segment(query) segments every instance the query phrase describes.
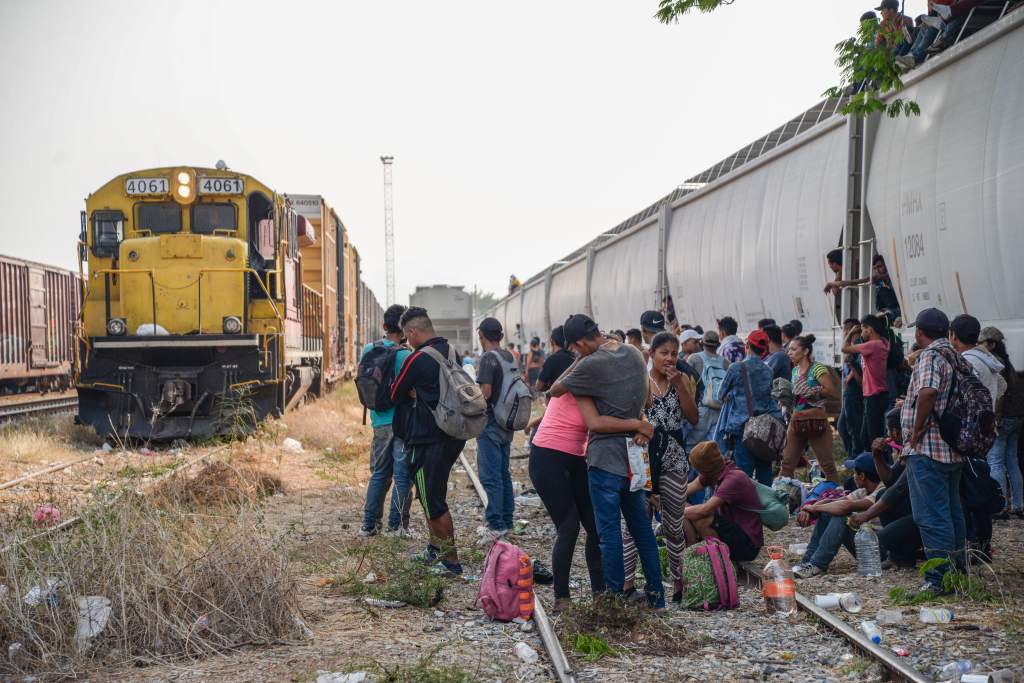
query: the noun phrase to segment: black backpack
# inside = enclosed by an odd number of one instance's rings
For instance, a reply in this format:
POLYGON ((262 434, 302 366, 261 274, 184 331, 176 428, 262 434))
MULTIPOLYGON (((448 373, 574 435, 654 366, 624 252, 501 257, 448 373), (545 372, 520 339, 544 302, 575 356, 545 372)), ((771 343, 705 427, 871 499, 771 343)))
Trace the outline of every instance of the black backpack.
POLYGON ((897 330, 889 326, 887 333, 889 344, 889 350, 886 362, 886 368, 890 370, 898 368, 903 365, 905 358, 903 339, 897 330))
POLYGON ((355 383, 360 402, 364 407, 377 412, 389 411, 394 405, 391 400, 390 393, 394 377, 395 358, 402 347, 395 345, 385 345, 383 341, 377 341, 363 355, 359 363, 355 383))
POLYGON ((945 411, 937 417, 941 437, 953 450, 965 457, 984 459, 996 438, 996 421, 991 394, 974 373, 972 366, 958 353, 949 346, 934 349, 953 369, 952 379, 945 411))
POLYGON ((989 465, 985 459, 977 458, 965 458, 961 476, 960 489, 963 504, 968 510, 984 515, 994 515, 1002 511, 1006 503, 998 484, 991 476, 989 465))

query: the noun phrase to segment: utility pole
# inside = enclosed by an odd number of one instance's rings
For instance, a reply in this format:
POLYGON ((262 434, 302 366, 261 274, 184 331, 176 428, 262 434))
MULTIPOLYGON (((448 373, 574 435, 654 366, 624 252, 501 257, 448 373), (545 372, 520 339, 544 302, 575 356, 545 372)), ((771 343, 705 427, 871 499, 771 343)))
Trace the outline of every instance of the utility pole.
POLYGON ((393 156, 380 156, 383 168, 385 211, 385 247, 386 269, 386 306, 389 307, 395 303, 395 260, 394 239, 392 174, 393 156))

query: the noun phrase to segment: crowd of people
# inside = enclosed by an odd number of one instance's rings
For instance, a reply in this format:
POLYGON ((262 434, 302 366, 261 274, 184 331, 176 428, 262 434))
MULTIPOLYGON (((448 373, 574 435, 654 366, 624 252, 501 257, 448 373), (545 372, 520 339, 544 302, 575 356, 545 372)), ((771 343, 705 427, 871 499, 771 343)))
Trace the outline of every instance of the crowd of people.
MULTIPOLYGON (((867 36, 865 47, 891 49, 900 70, 907 70, 923 63, 927 58, 944 50, 956 42, 973 10, 984 4, 986 0, 929 0, 927 13, 913 19, 902 13, 901 0, 882 0, 876 11, 865 12, 861 17, 862 35, 867 36)), ((1022 2, 1008 3, 1010 11, 1024 7, 1022 2)))
MULTIPOLYGON (((903 318, 882 258, 876 258, 872 279, 842 281, 840 252, 827 255, 837 277, 825 291, 871 283, 876 292, 876 313, 844 322, 842 373, 815 357, 815 338, 796 320, 780 325, 768 317, 741 337, 736 320, 723 316, 712 330, 676 321, 673 309, 643 312, 633 330, 603 330, 588 315, 575 314, 519 355, 496 318, 484 318, 477 326, 481 351, 475 377, 487 405, 487 424, 476 438, 477 468, 487 498, 482 543, 506 538, 512 533, 515 499, 509 461, 514 432, 496 416, 498 406, 517 382, 528 384, 544 411, 527 425, 530 480, 556 528, 550 562, 557 611, 570 603, 570 568, 582 528, 591 590, 662 608, 666 604, 658 539, 667 549, 667 565, 677 603, 684 589, 681 567, 685 547, 714 536, 727 545, 734 561, 754 560, 764 544, 758 485, 790 491, 796 525, 814 527, 806 552, 794 571, 800 579, 824 573, 844 545, 854 554, 853 534, 862 524, 876 524, 885 568, 911 567, 924 558, 944 558, 948 564, 930 570, 920 591, 942 593, 944 572, 976 558, 992 561, 992 521, 1024 516, 1018 446, 1024 409, 1024 386, 1008 358, 1002 332, 966 314, 950 319, 934 307, 918 313, 913 325, 915 341, 907 355, 898 330, 903 318), (980 380, 999 431, 986 457, 971 459, 955 449, 944 425, 948 407, 962 400, 964 372, 980 380), (646 449, 652 486, 635 490, 630 457, 634 448, 646 449), (842 399, 837 428, 847 459, 838 463, 829 408, 842 399), (782 444, 767 453, 759 432, 777 430, 782 444), (806 465, 808 482, 793 478, 806 465), (637 586, 637 565, 643 568, 644 585, 637 586)), ((394 349, 389 394, 395 409, 373 413, 372 469, 361 534, 381 533, 385 494, 394 479, 387 532, 407 534, 411 484, 426 516, 431 539, 417 558, 452 576, 462 574, 447 499, 449 472, 466 443, 438 428, 439 365, 455 353, 435 332, 425 309, 391 306, 384 315, 384 338, 375 344, 394 349)))

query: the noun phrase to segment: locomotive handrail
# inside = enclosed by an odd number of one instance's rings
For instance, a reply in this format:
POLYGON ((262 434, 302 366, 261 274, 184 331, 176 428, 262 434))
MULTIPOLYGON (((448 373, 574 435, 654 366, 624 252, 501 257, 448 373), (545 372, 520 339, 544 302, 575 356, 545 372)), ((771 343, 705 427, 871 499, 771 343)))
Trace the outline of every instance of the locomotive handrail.
POLYGON ((110 275, 137 274, 148 274, 151 286, 152 318, 153 332, 155 333, 157 324, 156 319, 155 278, 154 273, 152 269, 100 269, 94 272, 90 273, 90 279, 95 275, 104 275, 105 327, 110 321, 110 275))

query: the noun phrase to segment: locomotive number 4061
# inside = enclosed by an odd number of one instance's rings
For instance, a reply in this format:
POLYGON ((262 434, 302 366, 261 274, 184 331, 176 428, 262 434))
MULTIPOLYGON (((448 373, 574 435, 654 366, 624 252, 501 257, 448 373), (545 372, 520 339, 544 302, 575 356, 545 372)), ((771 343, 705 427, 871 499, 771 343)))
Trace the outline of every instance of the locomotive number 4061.
POLYGON ((236 195, 243 194, 244 188, 244 184, 241 178, 237 177, 199 177, 198 190, 199 194, 236 195))
POLYGON ((151 177, 149 178, 129 178, 126 182, 126 194, 131 196, 140 195, 168 194, 169 190, 169 183, 167 177, 151 177))

